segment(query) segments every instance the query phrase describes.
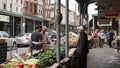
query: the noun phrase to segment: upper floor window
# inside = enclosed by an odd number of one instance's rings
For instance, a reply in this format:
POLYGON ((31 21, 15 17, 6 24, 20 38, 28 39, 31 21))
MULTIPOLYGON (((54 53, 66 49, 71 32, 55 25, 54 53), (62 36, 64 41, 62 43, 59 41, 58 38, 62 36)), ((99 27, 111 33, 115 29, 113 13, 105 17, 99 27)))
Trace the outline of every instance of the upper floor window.
POLYGON ((47 13, 47 17, 50 18, 50 10, 48 10, 47 13))
POLYGON ((32 3, 30 3, 30 12, 32 12, 32 3))
POLYGON ((47 4, 50 4, 50 0, 46 0, 47 4))
POLYGON ((21 7, 21 12, 22 14, 23 10, 21 7))
POLYGON ((18 7, 16 7, 16 12, 18 12, 18 7))
POLYGON ((26 0, 25 4, 25 8, 24 8, 27 12, 28 8, 28 2, 26 0))
POLYGON ((34 13, 37 14, 37 4, 34 4, 34 13))
POLYGON ((39 14, 42 15, 43 13, 43 9, 41 5, 39 5, 39 14))
POLYGON ((12 2, 14 1, 10 0, 10 11, 12 11, 12 2))
POLYGON ((23 0, 21 0, 21 5, 23 2, 23 0))
POLYGON ((19 0, 16 0, 16 2, 17 4, 19 0))
POLYGON ((7 0, 3 0, 3 9, 6 9, 7 5, 7 0))

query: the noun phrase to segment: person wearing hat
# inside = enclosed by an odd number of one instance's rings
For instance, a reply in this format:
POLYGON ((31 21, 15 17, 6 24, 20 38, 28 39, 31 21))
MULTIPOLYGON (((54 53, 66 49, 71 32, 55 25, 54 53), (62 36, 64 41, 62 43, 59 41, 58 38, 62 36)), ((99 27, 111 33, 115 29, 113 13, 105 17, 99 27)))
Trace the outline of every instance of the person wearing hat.
POLYGON ((84 31, 84 27, 82 26, 80 26, 76 29, 78 29, 79 38, 77 44, 76 55, 78 56, 79 62, 79 68, 87 68, 87 55, 89 51, 88 48, 88 39, 87 35, 84 31))

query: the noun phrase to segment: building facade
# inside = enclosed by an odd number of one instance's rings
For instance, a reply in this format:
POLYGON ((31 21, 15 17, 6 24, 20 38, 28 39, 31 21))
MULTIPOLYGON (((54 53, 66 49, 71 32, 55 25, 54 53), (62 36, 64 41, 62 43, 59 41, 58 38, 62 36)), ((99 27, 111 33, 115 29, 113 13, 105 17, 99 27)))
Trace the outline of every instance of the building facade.
POLYGON ((5 31, 9 33, 10 35, 14 37, 15 36, 18 34, 26 32, 33 32, 33 31, 35 28, 35 26, 40 25, 42 25, 43 15, 43 3, 42 1, 44 0, 0 0, 0 31, 5 31))

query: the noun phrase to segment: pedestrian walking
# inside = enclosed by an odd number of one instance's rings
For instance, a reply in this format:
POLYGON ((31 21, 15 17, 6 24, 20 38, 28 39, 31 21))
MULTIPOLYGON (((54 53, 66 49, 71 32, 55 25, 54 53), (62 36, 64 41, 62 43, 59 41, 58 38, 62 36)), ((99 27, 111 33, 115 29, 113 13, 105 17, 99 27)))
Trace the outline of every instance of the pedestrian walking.
POLYGON ((96 28, 93 34, 93 48, 96 48, 98 44, 98 39, 97 41, 98 34, 97 36, 98 32, 98 28, 97 30, 96 28))
POLYGON ((112 48, 112 44, 111 44, 114 38, 114 34, 115 35, 113 31, 109 31, 107 34, 108 40, 108 44, 110 48, 112 48))
POLYGON ((100 41, 101 46, 100 47, 102 48, 105 42, 106 34, 105 36, 104 30, 101 30, 101 38, 100 36, 101 42, 100 41))
POLYGON ((79 38, 77 44, 76 55, 78 56, 79 60, 79 67, 77 68, 87 68, 87 55, 89 51, 88 48, 88 39, 87 35, 84 31, 84 27, 83 26, 79 26, 81 27, 78 27, 79 38))

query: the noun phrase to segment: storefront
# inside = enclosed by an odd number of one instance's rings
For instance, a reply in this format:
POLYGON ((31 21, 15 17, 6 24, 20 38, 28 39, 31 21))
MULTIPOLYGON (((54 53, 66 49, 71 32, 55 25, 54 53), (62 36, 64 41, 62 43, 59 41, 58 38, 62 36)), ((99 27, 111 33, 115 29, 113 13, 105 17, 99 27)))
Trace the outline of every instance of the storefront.
POLYGON ((5 15, 1 15, 0 13, 0 31, 5 31, 9 33, 10 35, 10 16, 5 15))
MULTIPOLYGON (((32 16, 26 15, 24 16, 25 20, 25 22, 24 24, 22 18, 23 20, 23 15, 22 14, 18 14, 13 12, 11 12, 0 10, 0 31, 5 31, 10 34, 10 36, 14 37, 19 34, 24 32, 22 31, 25 31, 25 33, 30 33, 34 31, 36 26, 41 25, 42 25, 42 18, 40 18, 36 16, 32 16)), ((44 20, 43 24, 47 26, 48 28, 49 24, 47 23, 50 23, 46 20, 44 20)))

